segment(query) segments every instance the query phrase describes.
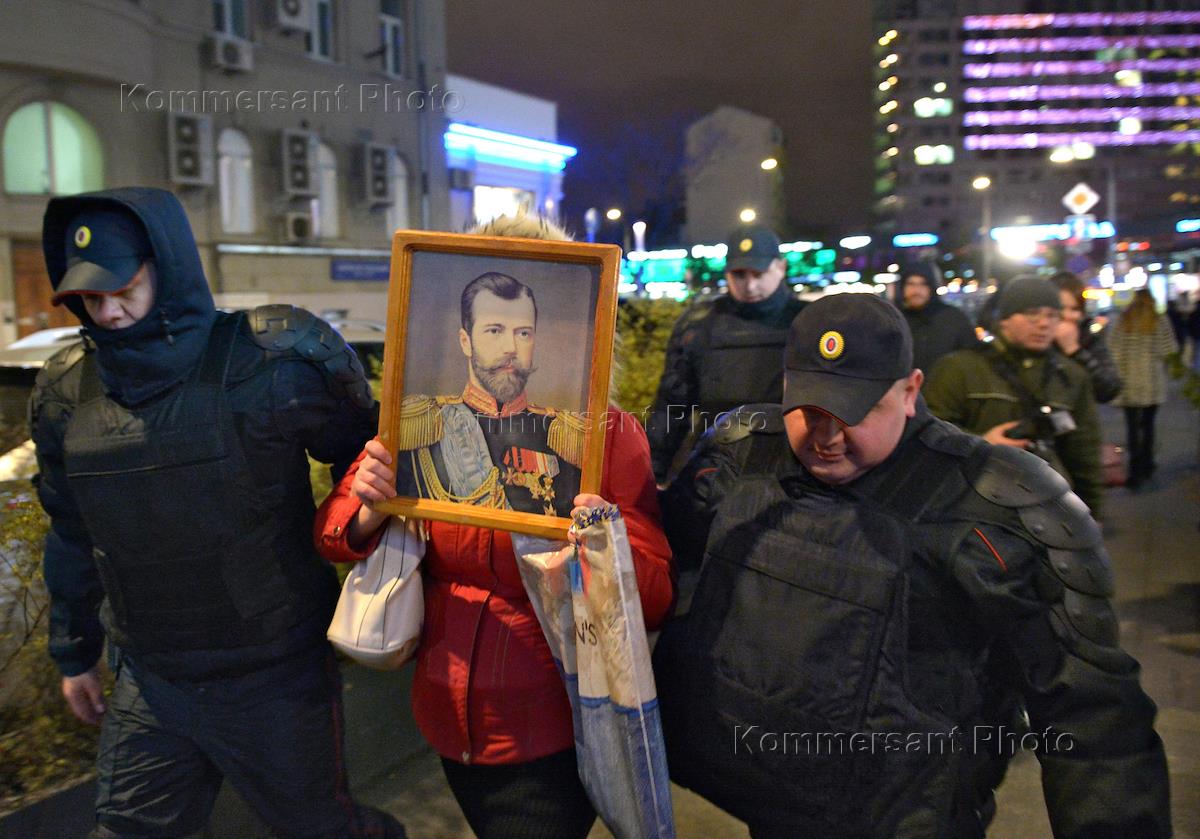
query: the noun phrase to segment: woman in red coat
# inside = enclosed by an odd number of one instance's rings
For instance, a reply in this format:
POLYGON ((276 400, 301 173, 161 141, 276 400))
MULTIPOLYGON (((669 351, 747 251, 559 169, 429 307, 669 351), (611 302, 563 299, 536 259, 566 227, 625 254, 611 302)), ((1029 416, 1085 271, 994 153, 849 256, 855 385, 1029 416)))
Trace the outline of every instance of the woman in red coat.
MULTIPOLYGON (((575 761, 572 714, 563 682, 521 581, 509 533, 471 526, 430 521, 424 563, 425 618, 412 689, 412 711, 420 732, 441 756, 447 780, 473 831, 482 839, 585 838, 596 816, 579 781, 575 761)), ((620 507, 626 526, 647 630, 656 629, 666 617, 674 599, 670 550, 662 531, 647 439, 640 423, 629 414, 610 407, 606 417, 605 453, 599 497, 579 495, 574 504, 592 507, 606 499, 620 507)), ((383 445, 373 440, 319 509, 314 529, 319 550, 331 561, 359 561, 372 550, 386 516, 368 506, 396 494, 390 456, 383 445)), ((475 412, 486 416, 490 406, 473 402, 470 387, 464 396, 475 412)))

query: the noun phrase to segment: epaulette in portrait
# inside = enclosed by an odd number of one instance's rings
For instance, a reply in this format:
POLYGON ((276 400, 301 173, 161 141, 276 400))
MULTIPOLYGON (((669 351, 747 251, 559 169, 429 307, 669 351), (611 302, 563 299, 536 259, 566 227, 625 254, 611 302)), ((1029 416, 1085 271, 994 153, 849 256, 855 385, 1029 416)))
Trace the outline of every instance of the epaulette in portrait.
POLYGON ((441 441, 443 434, 441 409, 444 397, 432 397, 425 395, 412 395, 404 397, 401 403, 400 418, 397 440, 397 450, 402 451, 409 451, 429 447, 441 441))
MULTIPOLYGON (((556 409, 538 409, 534 412, 539 412, 553 417, 548 427, 547 444, 557 455, 578 468, 582 463, 586 424, 584 414, 579 412, 556 409)), ((532 404, 529 410, 534 411, 532 404)))

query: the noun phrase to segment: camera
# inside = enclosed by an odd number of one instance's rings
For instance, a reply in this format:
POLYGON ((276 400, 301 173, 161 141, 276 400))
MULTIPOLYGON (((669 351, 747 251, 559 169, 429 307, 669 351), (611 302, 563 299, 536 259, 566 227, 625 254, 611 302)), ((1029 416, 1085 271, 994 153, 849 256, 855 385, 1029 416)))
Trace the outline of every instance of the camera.
POLYGON ((1005 432, 1005 436, 1014 439, 1026 439, 1030 441, 1027 450, 1049 462, 1054 454, 1054 439, 1075 430, 1077 426, 1069 410, 1056 409, 1049 405, 1041 405, 1034 417, 1022 421, 1005 432))

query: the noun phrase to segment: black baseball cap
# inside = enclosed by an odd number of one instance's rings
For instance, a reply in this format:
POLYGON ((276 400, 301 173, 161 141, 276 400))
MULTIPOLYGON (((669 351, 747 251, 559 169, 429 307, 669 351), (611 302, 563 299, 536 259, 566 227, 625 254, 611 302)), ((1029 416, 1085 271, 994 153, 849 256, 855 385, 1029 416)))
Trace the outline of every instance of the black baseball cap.
POLYGON ((772 229, 761 225, 742 226, 731 232, 726 243, 727 247, 725 271, 733 271, 749 269, 759 272, 765 271, 773 260, 780 258, 780 239, 772 229))
POLYGON ((54 304, 59 304, 65 296, 73 294, 114 294, 128 286, 144 261, 154 258, 154 251, 144 226, 133 213, 114 207, 87 209, 74 217, 66 227, 64 253, 67 269, 52 298, 54 304))
POLYGON ((785 386, 783 408, 784 413, 803 406, 818 408, 848 426, 858 425, 897 380, 909 375, 913 368, 912 336, 904 317, 893 305, 874 295, 866 293, 842 293, 827 296, 807 305, 792 322, 785 350, 785 386))

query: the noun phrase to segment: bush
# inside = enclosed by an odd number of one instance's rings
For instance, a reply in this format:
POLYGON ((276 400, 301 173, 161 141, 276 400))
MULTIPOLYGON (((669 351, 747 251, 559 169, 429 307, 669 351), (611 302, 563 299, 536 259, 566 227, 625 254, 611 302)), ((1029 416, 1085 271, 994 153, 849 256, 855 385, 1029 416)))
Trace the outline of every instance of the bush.
POLYGON ((684 303, 668 299, 653 300, 637 299, 623 302, 619 308, 617 322, 619 371, 616 378, 614 400, 621 407, 645 421, 654 400, 663 368, 666 348, 673 326, 686 307, 684 303))
POLYGON ((15 481, 0 485, 0 733, 0 813, 19 807, 29 795, 90 771, 94 760, 98 729, 74 719, 60 693, 61 678, 47 652, 47 623, 49 600, 41 574, 41 553, 48 522, 28 481, 15 481))

